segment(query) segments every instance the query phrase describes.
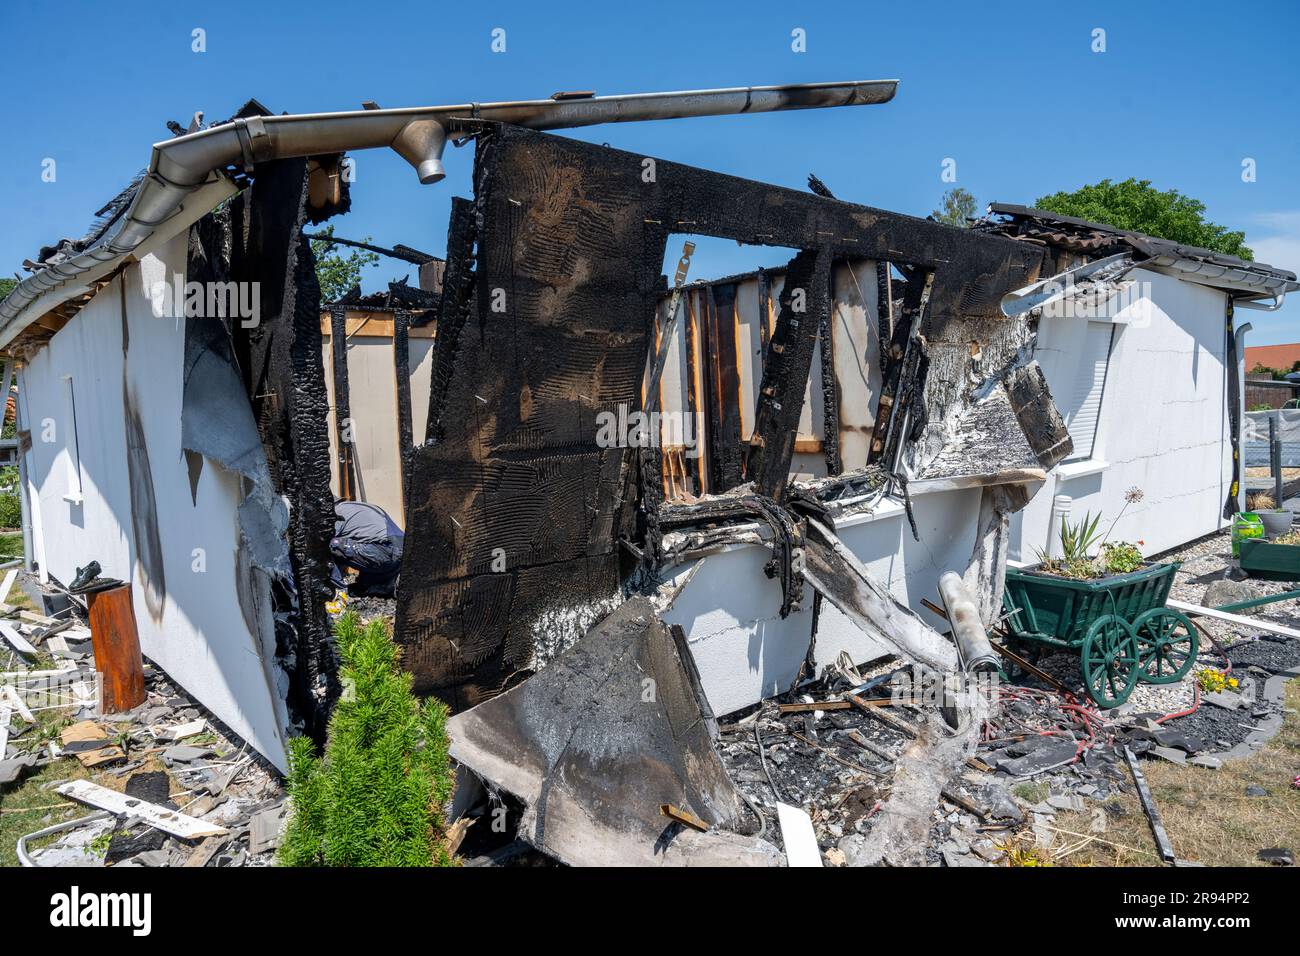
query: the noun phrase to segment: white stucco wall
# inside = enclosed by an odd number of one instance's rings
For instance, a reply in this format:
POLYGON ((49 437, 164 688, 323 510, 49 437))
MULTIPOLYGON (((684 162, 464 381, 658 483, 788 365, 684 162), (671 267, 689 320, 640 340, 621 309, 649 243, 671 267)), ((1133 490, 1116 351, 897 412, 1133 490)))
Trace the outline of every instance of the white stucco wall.
MULTIPOLYGON (((1057 467, 1025 509, 1011 519, 1011 559, 1031 561, 1046 543, 1053 495, 1072 495, 1074 515, 1102 511, 1104 528, 1120 512, 1125 492, 1135 486, 1145 491, 1144 501, 1129 508, 1114 530, 1114 539, 1143 540, 1146 555, 1166 550, 1222 527, 1221 510, 1231 479, 1224 357, 1223 293, 1145 270, 1134 274, 1144 285, 1114 317, 1117 324, 1092 460, 1057 467)), ((769 550, 741 545, 708 556, 664 618, 685 628, 710 703, 722 715, 787 689, 805 655, 811 621, 811 590, 802 610, 781 621, 779 585, 761 572, 769 550)), ((901 505, 886 505, 876 514, 841 524, 839 535, 880 580, 888 581, 895 596, 941 631, 945 625, 919 604, 922 597, 938 602, 937 579, 946 570, 965 572, 973 549, 980 490, 927 490, 922 482, 911 486, 921 541, 913 541, 901 505)), ((1071 402, 1078 376, 1093 374, 1079 359, 1078 350, 1086 317, 1042 319, 1035 354, 1058 401, 1071 402)), ((887 649, 864 635, 831 605, 825 604, 815 654, 820 668, 844 650, 858 663, 885 654, 887 649)))
POLYGON ((205 460, 192 501, 188 470, 180 447, 185 319, 154 317, 148 291, 186 269, 188 233, 182 233, 98 293, 23 369, 19 395, 33 442, 27 461, 35 508, 39 513, 34 551, 42 569, 66 584, 92 559, 100 562, 104 575, 131 582, 141 645, 145 655, 264 756, 283 769, 286 716, 271 657, 274 650, 249 630, 237 600, 236 559, 239 540, 236 510, 243 498, 242 479, 205 460), (161 605, 152 614, 145 599, 132 520, 124 409, 124 385, 141 418, 153 484, 165 571, 161 605), (72 377, 82 501, 69 500, 72 478, 66 376, 72 377), (126 321, 122 320, 122 283, 125 287, 126 321), (196 562, 195 549, 202 549, 202 570, 196 562), (123 352, 124 324, 130 349, 123 352))
MULTIPOLYGON (((806 653, 811 627, 812 587, 806 584, 803 608, 781 620, 779 582, 766 577, 762 568, 772 552, 758 546, 736 546, 708 556, 663 618, 684 628, 708 698, 716 714, 726 714, 788 689, 806 653)), ((973 549, 981 489, 927 492, 920 484, 911 488, 920 541, 914 541, 902 505, 887 502, 871 516, 860 516, 837 523, 837 533, 879 581, 888 583, 895 597, 918 612, 930 624, 944 631, 944 623, 919 604, 922 597, 939 604, 938 579, 947 570, 965 571, 973 549)), ((888 647, 868 637, 831 604, 823 602, 815 655, 819 670, 845 651, 859 664, 891 653, 888 647)), ((677 580, 690 569, 689 563, 670 573, 677 580)))
MULTIPOLYGON (((1143 554, 1159 553, 1225 526, 1221 511, 1231 483, 1230 425, 1226 409, 1224 293, 1150 271, 1132 272, 1142 292, 1116 313, 1117 326, 1091 463, 1058 465, 1026 509, 1012 519, 1011 558, 1031 562, 1048 541, 1052 497, 1070 495, 1073 518, 1101 511, 1103 529, 1121 512, 1125 491, 1136 486, 1146 494, 1142 502, 1129 507, 1115 528, 1111 540, 1143 541, 1143 554)), ((1041 320, 1035 353, 1059 406, 1070 399, 1077 377, 1092 372, 1079 364, 1073 343, 1079 342, 1084 317, 1046 317, 1041 320)))
MULTIPOLYGON (((354 462, 359 472, 359 484, 352 497, 382 507, 399 526, 405 527, 395 369, 391 317, 386 322, 372 322, 349 335, 347 351, 350 414, 353 424, 354 462)), ((422 444, 426 433, 435 341, 428 328, 412 329, 408 339, 413 444, 422 444)), ((340 495, 331 336, 323 322, 322 357, 329 404, 328 415, 332 493, 340 495)))

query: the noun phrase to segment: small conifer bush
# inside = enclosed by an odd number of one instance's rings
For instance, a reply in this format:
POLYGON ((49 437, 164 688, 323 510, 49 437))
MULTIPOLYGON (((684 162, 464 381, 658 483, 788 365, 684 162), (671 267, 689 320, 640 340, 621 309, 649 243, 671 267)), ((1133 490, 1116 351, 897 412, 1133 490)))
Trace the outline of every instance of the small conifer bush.
POLYGON ((319 757, 309 737, 290 740, 288 788, 293 808, 278 858, 284 866, 428 866, 453 864, 445 846, 443 808, 451 793, 453 775, 449 765, 445 705, 435 699, 418 701, 411 692, 411 676, 399 670, 397 649, 381 619, 364 626, 351 611, 338 618, 334 630, 341 659, 340 676, 345 690, 330 719, 324 757, 319 757))

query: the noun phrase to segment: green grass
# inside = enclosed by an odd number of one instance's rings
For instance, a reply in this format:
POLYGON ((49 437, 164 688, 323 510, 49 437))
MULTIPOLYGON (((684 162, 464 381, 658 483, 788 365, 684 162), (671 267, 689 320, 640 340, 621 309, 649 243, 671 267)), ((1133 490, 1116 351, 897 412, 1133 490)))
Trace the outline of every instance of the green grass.
MULTIPOLYGON (((1300 679, 1287 684, 1285 723, 1276 736, 1251 756, 1225 761, 1218 771, 1155 760, 1143 762, 1142 768, 1175 852, 1181 860, 1212 866, 1264 866, 1255 856, 1259 849, 1274 847, 1300 848, 1300 791, 1290 785, 1300 767, 1300 679), (1266 796, 1250 797, 1244 792, 1249 785, 1265 788, 1266 796)), ((1053 860, 1060 865, 1147 866, 1156 864, 1156 848, 1145 813, 1133 792, 1107 800, 1122 812, 1111 814, 1108 830, 1064 859, 1053 860)), ((1087 837, 1091 808, 1087 813, 1058 813, 1055 826, 1087 837)), ((1062 841, 1079 843, 1080 838, 1066 837, 1062 841)))
POLYGON ((90 813, 90 808, 77 804, 66 806, 53 806, 68 802, 54 790, 52 786, 70 779, 86 779, 89 775, 75 758, 65 758, 36 769, 17 784, 10 784, 0 789, 0 867, 15 867, 19 865, 16 853, 17 840, 25 834, 90 813))
POLYGON ((0 561, 23 557, 23 537, 21 533, 15 534, 0 534, 0 561))
POLYGON ((1011 787, 1011 792, 1025 802, 1031 804, 1036 804, 1046 799, 1050 792, 1049 785, 1045 782, 1024 782, 1016 784, 1011 787))

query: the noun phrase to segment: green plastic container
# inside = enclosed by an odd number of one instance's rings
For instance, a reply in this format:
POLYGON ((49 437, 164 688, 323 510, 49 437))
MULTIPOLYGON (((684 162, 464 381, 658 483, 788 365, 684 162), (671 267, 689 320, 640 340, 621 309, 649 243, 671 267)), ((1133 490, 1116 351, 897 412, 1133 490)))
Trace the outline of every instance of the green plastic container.
POLYGON ((1076 580, 1038 573, 1028 569, 1007 568, 1004 595, 1004 606, 1008 613, 1007 626, 1012 636, 1023 641, 1044 643, 1061 647, 1077 648, 1093 623, 1104 615, 1115 614, 1131 622, 1147 610, 1164 606, 1180 562, 1149 565, 1132 573, 1096 579, 1076 580))
POLYGON ((1261 539, 1265 537, 1265 531, 1262 520, 1256 513, 1247 511, 1236 514, 1232 522, 1231 541, 1232 558, 1241 558, 1241 543, 1246 540, 1261 539))
POLYGON ((1300 580, 1300 545, 1278 544, 1261 539, 1245 539, 1240 542, 1240 563, 1242 570, 1248 572, 1251 576, 1268 580, 1291 581, 1300 580))

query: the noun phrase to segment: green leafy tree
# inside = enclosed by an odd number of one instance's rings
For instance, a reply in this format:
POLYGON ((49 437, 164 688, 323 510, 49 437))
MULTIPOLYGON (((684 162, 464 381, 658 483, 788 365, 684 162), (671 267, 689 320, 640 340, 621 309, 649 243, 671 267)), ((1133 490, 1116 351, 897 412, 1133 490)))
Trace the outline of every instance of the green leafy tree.
POLYGON ((278 858, 286 866, 418 866, 453 865, 444 843, 444 808, 453 787, 445 728, 447 706, 433 698, 420 703, 411 692, 411 677, 398 667, 398 651, 381 619, 363 626, 354 612, 340 617, 333 628, 342 662, 340 677, 345 689, 330 718, 324 757, 319 757, 310 738, 300 737, 290 740, 288 789, 294 805, 278 858))
POLYGON ((1180 243, 1204 248, 1249 260, 1253 260, 1253 253, 1245 244, 1245 232, 1233 231, 1205 219, 1206 204, 1172 189, 1160 192, 1149 181, 1130 178, 1121 182, 1106 180, 1069 192, 1062 191, 1041 197, 1034 204, 1038 208, 1126 230, 1139 232, 1180 243))
MULTIPOLYGON (((325 303, 336 302, 359 284, 363 268, 377 264, 380 258, 379 254, 365 250, 351 249, 345 254, 341 251, 341 247, 324 239, 313 239, 310 244, 316 261, 316 273, 321 292, 321 301, 325 303)), ((332 236, 334 231, 332 224, 320 231, 323 236, 332 236)), ((368 235, 364 242, 371 242, 368 235)))
POLYGON ((0 277, 0 299, 2 299, 10 293, 17 284, 17 280, 13 278, 0 277))
POLYGON ((945 192, 941 200, 942 209, 932 210, 931 217, 940 222, 963 228, 968 226, 968 220, 976 215, 977 203, 975 197, 968 191, 960 187, 955 187, 945 192))

